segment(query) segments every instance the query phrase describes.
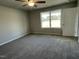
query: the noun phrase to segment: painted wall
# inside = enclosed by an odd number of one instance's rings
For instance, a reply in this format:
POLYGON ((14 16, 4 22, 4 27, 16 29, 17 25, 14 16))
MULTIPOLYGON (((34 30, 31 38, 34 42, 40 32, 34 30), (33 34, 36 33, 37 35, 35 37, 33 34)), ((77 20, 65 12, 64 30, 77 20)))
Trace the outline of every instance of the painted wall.
POLYGON ((78 1, 78 30, 77 28, 78 35, 79 37, 79 0, 78 1))
MULTIPOLYGON (((30 23, 31 29, 31 33, 36 33, 47 34, 51 34, 62 35, 62 29, 42 29, 41 26, 40 13, 40 12, 52 10, 58 9, 62 9, 69 8, 76 7, 76 4, 75 3, 72 3, 68 4, 64 4, 56 6, 55 6, 48 8, 37 10, 31 11, 30 13, 30 18, 29 16, 30 20, 31 25, 30 23)), ((63 18, 63 20, 64 20, 64 19, 63 18)))
POLYGON ((63 26, 62 24, 63 34, 65 36, 76 36, 76 32, 77 26, 76 21, 77 23, 77 7, 73 8, 69 8, 63 9, 62 14, 63 26))
POLYGON ((0 6, 0 44, 3 44, 16 39, 25 35, 29 33, 29 29, 28 20, 27 13, 21 10, 11 8, 3 6, 0 6))
POLYGON ((35 12, 31 12, 30 16, 31 28, 31 33, 35 33, 46 34, 56 34, 60 35, 61 33, 61 29, 53 29, 45 28, 41 28, 41 24, 40 13, 39 11, 35 12))

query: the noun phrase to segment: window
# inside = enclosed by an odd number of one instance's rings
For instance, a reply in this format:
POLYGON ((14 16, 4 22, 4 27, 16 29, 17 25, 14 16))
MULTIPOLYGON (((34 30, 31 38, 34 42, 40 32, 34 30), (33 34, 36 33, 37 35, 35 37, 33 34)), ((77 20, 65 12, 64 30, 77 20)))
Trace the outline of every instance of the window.
POLYGON ((61 10, 57 10, 55 11, 51 11, 51 28, 61 28, 61 10))
POLYGON ((50 28, 50 19, 49 21, 50 17, 50 13, 48 12, 45 12, 41 13, 41 27, 44 28, 50 28))
POLYGON ((42 12, 41 15, 41 27, 44 28, 61 28, 61 10, 56 10, 54 11, 42 12))

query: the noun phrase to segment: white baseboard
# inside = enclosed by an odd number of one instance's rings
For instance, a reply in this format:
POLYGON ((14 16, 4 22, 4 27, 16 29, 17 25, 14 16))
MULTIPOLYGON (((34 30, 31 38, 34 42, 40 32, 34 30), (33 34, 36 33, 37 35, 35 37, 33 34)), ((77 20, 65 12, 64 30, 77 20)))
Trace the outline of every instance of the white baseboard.
POLYGON ((35 32, 32 34, 41 34, 52 35, 61 35, 63 34, 53 33, 45 33, 35 32))
POLYGON ((21 34, 15 37, 8 41, 1 43, 0 46, 1 46, 8 43, 20 38, 26 35, 29 35, 24 33, 22 34, 21 34))

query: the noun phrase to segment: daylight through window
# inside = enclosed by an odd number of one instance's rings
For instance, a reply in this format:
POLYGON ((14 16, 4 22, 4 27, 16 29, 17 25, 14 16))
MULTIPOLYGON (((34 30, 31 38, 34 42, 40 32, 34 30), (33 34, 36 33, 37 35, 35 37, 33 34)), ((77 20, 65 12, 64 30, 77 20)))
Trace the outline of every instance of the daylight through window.
POLYGON ((44 28, 61 28, 61 10, 57 10, 53 11, 41 12, 40 16, 41 14, 41 27, 44 28))

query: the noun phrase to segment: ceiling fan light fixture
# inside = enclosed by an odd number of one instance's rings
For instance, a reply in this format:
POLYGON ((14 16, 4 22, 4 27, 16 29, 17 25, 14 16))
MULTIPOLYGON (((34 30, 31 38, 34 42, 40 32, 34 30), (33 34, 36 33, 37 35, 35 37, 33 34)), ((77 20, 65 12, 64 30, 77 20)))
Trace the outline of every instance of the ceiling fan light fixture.
POLYGON ((26 6, 27 5, 31 7, 37 7, 37 4, 43 4, 47 2, 45 1, 41 1, 37 0, 39 1, 33 0, 15 0, 18 1, 23 2, 25 4, 22 6, 26 6))
POLYGON ((28 4, 28 5, 32 7, 36 4, 32 1, 29 1, 28 4))

